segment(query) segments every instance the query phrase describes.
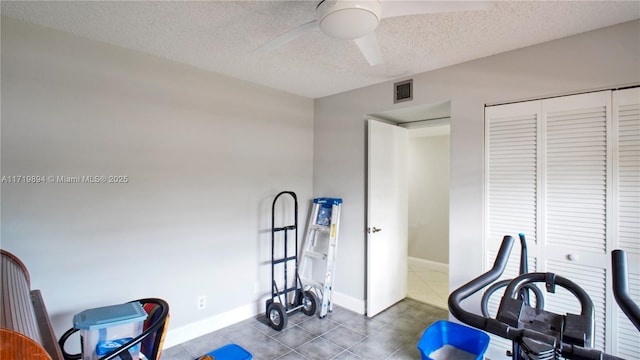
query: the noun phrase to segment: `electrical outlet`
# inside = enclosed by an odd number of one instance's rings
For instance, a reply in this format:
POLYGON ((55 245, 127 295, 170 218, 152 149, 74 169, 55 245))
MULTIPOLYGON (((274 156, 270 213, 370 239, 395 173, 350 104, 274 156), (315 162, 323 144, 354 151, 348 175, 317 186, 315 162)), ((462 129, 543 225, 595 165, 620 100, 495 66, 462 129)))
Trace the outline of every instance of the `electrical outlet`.
POLYGON ((206 308, 206 296, 204 295, 202 295, 197 298, 197 308, 198 310, 202 310, 206 308))

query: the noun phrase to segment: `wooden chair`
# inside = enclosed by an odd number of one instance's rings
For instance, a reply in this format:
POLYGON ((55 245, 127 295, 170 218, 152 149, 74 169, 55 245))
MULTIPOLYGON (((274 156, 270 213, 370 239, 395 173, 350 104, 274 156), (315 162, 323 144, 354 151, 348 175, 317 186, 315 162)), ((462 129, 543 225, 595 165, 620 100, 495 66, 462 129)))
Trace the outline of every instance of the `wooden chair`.
POLYGON ((40 359, 40 357, 21 357, 16 354, 24 350, 16 347, 20 344, 29 348, 34 348, 33 344, 38 344, 42 347, 52 360, 62 360, 63 356, 59 348, 56 337, 49 318, 41 291, 37 289, 31 289, 30 277, 27 267, 17 256, 3 249, 0 249, 0 328, 2 328, 0 348, 1 354, 0 359, 7 360, 40 359), (15 350, 15 356, 11 355, 10 349, 15 350))
POLYGON ((36 342, 32 339, 14 330, 4 328, 0 328, 0 359, 7 360, 29 359, 30 360, 51 360, 51 357, 40 344, 36 342))

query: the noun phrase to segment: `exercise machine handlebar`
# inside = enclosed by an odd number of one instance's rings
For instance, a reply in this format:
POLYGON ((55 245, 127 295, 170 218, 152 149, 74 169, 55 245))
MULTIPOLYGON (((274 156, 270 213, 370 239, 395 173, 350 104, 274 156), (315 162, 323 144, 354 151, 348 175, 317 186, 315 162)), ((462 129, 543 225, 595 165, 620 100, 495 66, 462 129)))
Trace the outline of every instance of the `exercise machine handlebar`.
POLYGON ((510 282, 505 291, 504 296, 507 296, 513 299, 517 299, 519 291, 526 285, 532 283, 540 282, 554 285, 559 285, 572 293, 578 300, 581 306, 581 315, 585 315, 593 318, 595 313, 593 303, 586 291, 572 281, 564 277, 550 273, 529 273, 518 276, 517 278, 510 282))
POLYGON ((484 330, 490 328, 500 332, 495 335, 503 336, 508 330, 508 325, 502 323, 496 320, 478 315, 465 310, 461 307, 460 303, 464 300, 492 283, 502 275, 508 262, 509 256, 515 241, 513 237, 507 235, 504 237, 493 266, 489 271, 479 276, 455 290, 450 295, 448 299, 448 307, 453 316, 465 323, 471 326, 484 330))
POLYGON ((614 250, 611 255, 612 259, 612 284, 614 296, 619 306, 624 313, 640 332, 640 309, 637 304, 634 303, 630 296, 629 292, 627 274, 628 274, 626 253, 622 250, 614 250))

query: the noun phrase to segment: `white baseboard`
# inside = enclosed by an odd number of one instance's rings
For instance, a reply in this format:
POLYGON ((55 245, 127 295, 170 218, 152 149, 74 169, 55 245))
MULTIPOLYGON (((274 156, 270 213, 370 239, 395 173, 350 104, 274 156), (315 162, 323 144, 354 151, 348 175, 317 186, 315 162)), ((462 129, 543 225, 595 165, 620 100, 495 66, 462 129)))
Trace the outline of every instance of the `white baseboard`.
POLYGON ((365 304, 364 300, 361 300, 345 294, 335 291, 334 291, 332 295, 332 299, 334 304, 360 314, 365 314, 365 304))
MULTIPOLYGON (((261 302, 248 304, 220 314, 174 329, 170 329, 167 333, 163 348, 166 349, 180 344, 212 332, 245 320, 258 315, 258 309, 262 309, 264 302, 260 301, 261 302)), ((355 312, 359 314, 364 314, 364 301, 338 292, 333 292, 333 299, 334 304, 355 312)))
POLYGON ((259 309, 255 302, 223 313, 174 329, 170 329, 167 333, 164 345, 165 349, 188 341, 209 333, 245 320, 257 315, 257 309, 259 309))
POLYGON ((426 267, 433 270, 441 272, 447 272, 448 274, 449 269, 449 265, 445 263, 442 263, 423 259, 412 257, 408 257, 409 266, 410 265, 414 265, 419 266, 426 267))

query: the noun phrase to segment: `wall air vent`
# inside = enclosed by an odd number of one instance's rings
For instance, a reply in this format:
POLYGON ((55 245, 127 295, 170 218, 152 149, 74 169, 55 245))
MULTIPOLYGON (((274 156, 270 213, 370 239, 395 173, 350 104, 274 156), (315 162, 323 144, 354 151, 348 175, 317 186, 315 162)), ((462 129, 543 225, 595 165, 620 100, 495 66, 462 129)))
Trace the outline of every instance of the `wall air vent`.
POLYGON ((394 103, 404 102, 412 100, 413 96, 413 79, 394 83, 394 103))

